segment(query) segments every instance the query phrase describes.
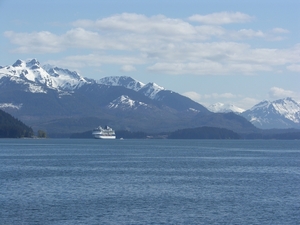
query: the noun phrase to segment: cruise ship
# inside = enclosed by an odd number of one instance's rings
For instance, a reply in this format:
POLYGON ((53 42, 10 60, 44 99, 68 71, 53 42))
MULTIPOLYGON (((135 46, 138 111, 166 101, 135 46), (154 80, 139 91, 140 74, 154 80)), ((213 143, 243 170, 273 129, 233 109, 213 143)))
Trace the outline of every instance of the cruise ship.
POLYGON ((92 133, 92 135, 95 137, 93 138, 100 139, 116 139, 115 131, 111 128, 108 126, 103 127, 99 126, 100 127, 95 128, 92 133))

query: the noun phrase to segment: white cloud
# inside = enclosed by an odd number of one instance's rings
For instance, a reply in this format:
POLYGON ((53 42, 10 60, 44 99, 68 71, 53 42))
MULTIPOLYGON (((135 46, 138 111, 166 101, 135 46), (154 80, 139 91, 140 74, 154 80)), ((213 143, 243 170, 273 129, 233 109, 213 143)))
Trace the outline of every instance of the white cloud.
POLYGON ((62 44, 70 48, 94 49, 114 49, 123 50, 127 49, 126 45, 125 45, 121 43, 117 43, 113 40, 108 37, 100 35, 99 33, 90 31, 80 28, 76 28, 68 31, 63 35, 61 37, 63 41, 62 44))
POLYGON ((218 74, 222 73, 223 69, 223 66, 216 62, 207 60, 202 62, 194 63, 156 63, 148 68, 149 71, 156 72, 160 72, 170 74, 194 74, 198 75, 213 74, 218 74))
POLYGON ((289 30, 282 28, 275 28, 271 30, 273 31, 271 32, 276 33, 289 33, 289 30))
POLYGON ((54 53, 62 51, 64 48, 62 44, 61 43, 62 41, 60 37, 47 31, 28 33, 16 33, 12 31, 6 31, 5 33, 4 31, 4 36, 10 39, 11 43, 12 43, 21 47, 14 50, 14 52, 23 53, 33 52, 36 53, 54 53))
POLYGON ((134 66, 130 65, 125 65, 121 67, 121 71, 125 72, 129 72, 136 71, 136 68, 134 66))
POLYGON ((255 105, 259 103, 261 100, 262 99, 258 99, 247 97, 243 98, 237 100, 239 101, 233 102, 233 104, 246 110, 250 109, 251 108, 255 105))
POLYGON ((238 12, 221 12, 217 13, 214 13, 206 15, 199 15, 199 14, 189 17, 189 20, 194 21, 201 23, 208 24, 221 24, 240 23, 249 22, 253 20, 253 17, 250 16, 246 14, 238 12))
POLYGON ((262 31, 255 31, 251 29, 242 29, 238 31, 232 36, 235 36, 239 38, 249 38, 258 37, 262 38, 266 36, 265 35, 262 31))
POLYGON ((202 99, 201 95, 196 92, 192 91, 188 92, 186 92, 181 95, 183 95, 191 99, 196 102, 199 102, 200 104, 201 97, 202 99))
POLYGON ((277 99, 289 97, 297 98, 297 100, 299 96, 300 95, 292 91, 283 89, 283 88, 276 87, 272 87, 269 92, 269 97, 273 99, 277 99))
POLYGON ((216 93, 211 93, 213 94, 208 94, 204 95, 204 98, 209 99, 227 99, 236 98, 237 96, 231 93, 220 93, 222 94, 216 93))
POLYGON ((177 38, 184 38, 188 37, 198 34, 194 26, 180 19, 176 19, 168 18, 162 15, 147 17, 145 15, 124 13, 115 15, 102 19, 94 21, 88 20, 79 20, 74 22, 73 26, 77 27, 88 28, 98 30, 102 32, 109 32, 126 33, 147 35, 154 36, 161 36, 167 38, 171 38, 171 36, 175 36, 177 38))
POLYGON ((79 70, 80 68, 89 67, 99 67, 103 65, 104 64, 111 64, 124 65, 126 66, 122 69, 134 69, 134 67, 130 65, 134 64, 138 65, 139 64, 144 64, 145 62, 143 58, 139 57, 134 57, 118 55, 100 54, 90 54, 86 55, 81 55, 69 56, 56 61, 57 60, 53 60, 45 62, 46 63, 59 66, 64 68, 68 68, 76 70, 79 70))
POLYGON ((233 99, 239 97, 239 96, 233 94, 228 92, 226 93, 216 93, 206 94, 202 95, 196 92, 192 91, 188 92, 186 92, 181 95, 183 95, 190 98, 195 101, 200 102, 200 100, 215 99, 233 99))
POLYGON ((260 100, 248 97, 243 97, 243 96, 230 93, 218 93, 204 94, 202 95, 196 92, 192 91, 188 92, 181 94, 187 97, 188 97, 194 101, 199 103, 207 107, 212 104, 216 102, 216 101, 221 102, 225 104, 232 104, 243 109, 249 109, 262 100, 260 98, 260 100))
POLYGON ((300 72, 300 64, 294 64, 287 66, 287 69, 294 72, 300 72))
MULTIPOLYGON (((149 17, 144 15, 124 13, 115 15, 94 21, 90 20, 78 20, 73 23, 73 28, 59 35, 46 31, 27 33, 18 33, 10 31, 3 33, 16 48, 13 52, 22 53, 56 53, 70 50, 83 51, 82 55, 71 55, 61 60, 66 64, 77 64, 81 66, 97 66, 105 64, 128 65, 132 66, 144 64, 148 70, 156 73, 177 74, 212 75, 230 75, 234 74, 243 75, 256 74, 260 72, 275 72, 283 70, 299 71, 300 57, 300 44, 288 49, 268 48, 255 48, 248 44, 242 42, 243 39, 256 38, 270 38, 269 33, 263 31, 250 29, 228 30, 220 25, 228 23, 249 22, 254 17, 238 12, 233 13, 224 12, 205 15, 195 15, 189 18, 190 20, 205 23, 210 25, 195 25, 182 19, 171 18, 161 15, 149 17), (238 42, 233 41, 238 38, 238 42), (86 55, 86 51, 91 53, 86 55)), ((272 33, 288 33, 284 28, 274 28, 272 33)), ((131 70, 124 67, 123 70, 131 70)))

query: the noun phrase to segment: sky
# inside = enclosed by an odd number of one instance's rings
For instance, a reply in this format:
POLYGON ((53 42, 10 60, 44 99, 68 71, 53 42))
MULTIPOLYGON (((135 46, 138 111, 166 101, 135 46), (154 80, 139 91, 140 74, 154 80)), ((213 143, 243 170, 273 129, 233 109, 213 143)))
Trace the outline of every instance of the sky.
POLYGON ((219 102, 227 104, 233 104, 244 109, 248 109, 263 100, 273 100, 290 97, 300 102, 300 0, 209 0, 153 0, 149 1, 133 0, 71 0, 0 0, 0 66, 12 65, 17 59, 27 60, 35 58, 42 64, 49 64, 79 72, 81 76, 96 79, 111 76, 129 76, 144 83, 153 82, 165 88, 186 96, 206 106, 219 102))

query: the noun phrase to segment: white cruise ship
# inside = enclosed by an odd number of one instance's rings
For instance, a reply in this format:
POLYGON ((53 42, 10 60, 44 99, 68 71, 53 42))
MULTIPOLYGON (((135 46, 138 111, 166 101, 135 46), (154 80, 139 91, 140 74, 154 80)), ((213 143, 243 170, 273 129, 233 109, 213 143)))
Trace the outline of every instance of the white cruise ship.
POLYGON ((105 126, 104 128, 100 126, 96 128, 95 128, 92 133, 92 136, 93 134, 94 138, 99 139, 116 139, 115 131, 111 128, 109 126, 105 126))

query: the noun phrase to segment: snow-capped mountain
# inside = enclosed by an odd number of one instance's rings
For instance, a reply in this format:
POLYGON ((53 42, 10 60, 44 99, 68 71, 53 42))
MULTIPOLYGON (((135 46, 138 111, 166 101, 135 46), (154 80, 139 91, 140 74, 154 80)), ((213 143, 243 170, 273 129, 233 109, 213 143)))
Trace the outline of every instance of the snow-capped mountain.
POLYGON ((165 90, 164 88, 160 86, 155 83, 148 83, 148 84, 143 86, 139 91, 139 92, 143 93, 143 94, 151 99, 158 99, 158 93, 163 90, 165 90))
POLYGON ((130 97, 122 95, 123 96, 121 96, 109 103, 107 107, 111 109, 119 109, 123 110, 136 109, 140 107, 147 108, 149 107, 148 104, 147 104, 143 102, 137 101, 130 99, 130 97))
POLYGON ((195 102, 190 99, 175 92, 166 89, 162 87, 157 84, 152 82, 145 84, 130 77, 122 76, 117 76, 113 77, 106 77, 101 79, 96 82, 99 84, 117 87, 124 87, 128 89, 132 90, 143 95, 152 100, 157 101, 161 105, 165 105, 171 108, 182 111, 187 111, 195 113, 208 113, 209 111, 203 106, 195 102))
POLYGON ((250 122, 239 116, 234 117, 222 115, 215 115, 200 104, 184 96, 153 83, 145 84, 130 77, 121 76, 115 77, 107 77, 97 80, 85 78, 76 72, 49 65, 42 65, 35 59, 26 61, 18 60, 12 65, 0 67, 0 108, 29 125, 34 129, 43 129, 50 133, 71 133, 89 130, 100 125, 109 125, 115 129, 124 129, 153 132, 172 131, 177 129, 207 125, 221 127, 239 131, 247 127, 247 131, 256 129, 250 122), (205 117, 209 122, 205 121, 205 117))
POLYGON ((236 106, 232 104, 216 103, 214 104, 213 104, 209 106, 208 105, 208 109, 212 112, 219 113, 224 113, 233 112, 239 114, 245 111, 245 110, 236 106))
POLYGON ((273 101, 263 101, 254 106, 250 109, 241 114, 256 126, 260 128, 300 128, 300 104, 291 98, 286 98, 273 101))
POLYGON ((99 84, 101 84, 113 86, 122 86, 126 88, 131 89, 135 91, 139 91, 141 88, 145 86, 145 84, 130 77, 122 76, 116 76, 112 77, 106 77, 101 79, 97 81, 95 81, 99 84))
POLYGON ((51 77, 55 84, 55 87, 64 90, 73 90, 80 87, 84 84, 89 83, 88 81, 75 71, 71 71, 67 69, 64 69, 49 65, 50 64, 47 64, 42 67, 51 77))
POLYGON ((48 89, 53 89, 61 91, 70 91, 75 89, 79 87, 88 82, 76 72, 72 72, 66 69, 63 69, 49 65, 41 66, 39 62, 35 59, 25 61, 18 59, 13 65, 0 68, 0 79, 5 78, 17 84, 21 84, 26 86, 26 91, 34 93, 46 93, 48 89))
POLYGON ((106 77, 101 79, 96 82, 99 84, 101 84, 113 86, 120 86, 139 92, 152 99, 158 98, 157 97, 157 93, 161 91, 161 90, 165 90, 164 88, 154 83, 151 83, 145 84, 130 77, 122 76, 116 76, 112 77, 106 77))

